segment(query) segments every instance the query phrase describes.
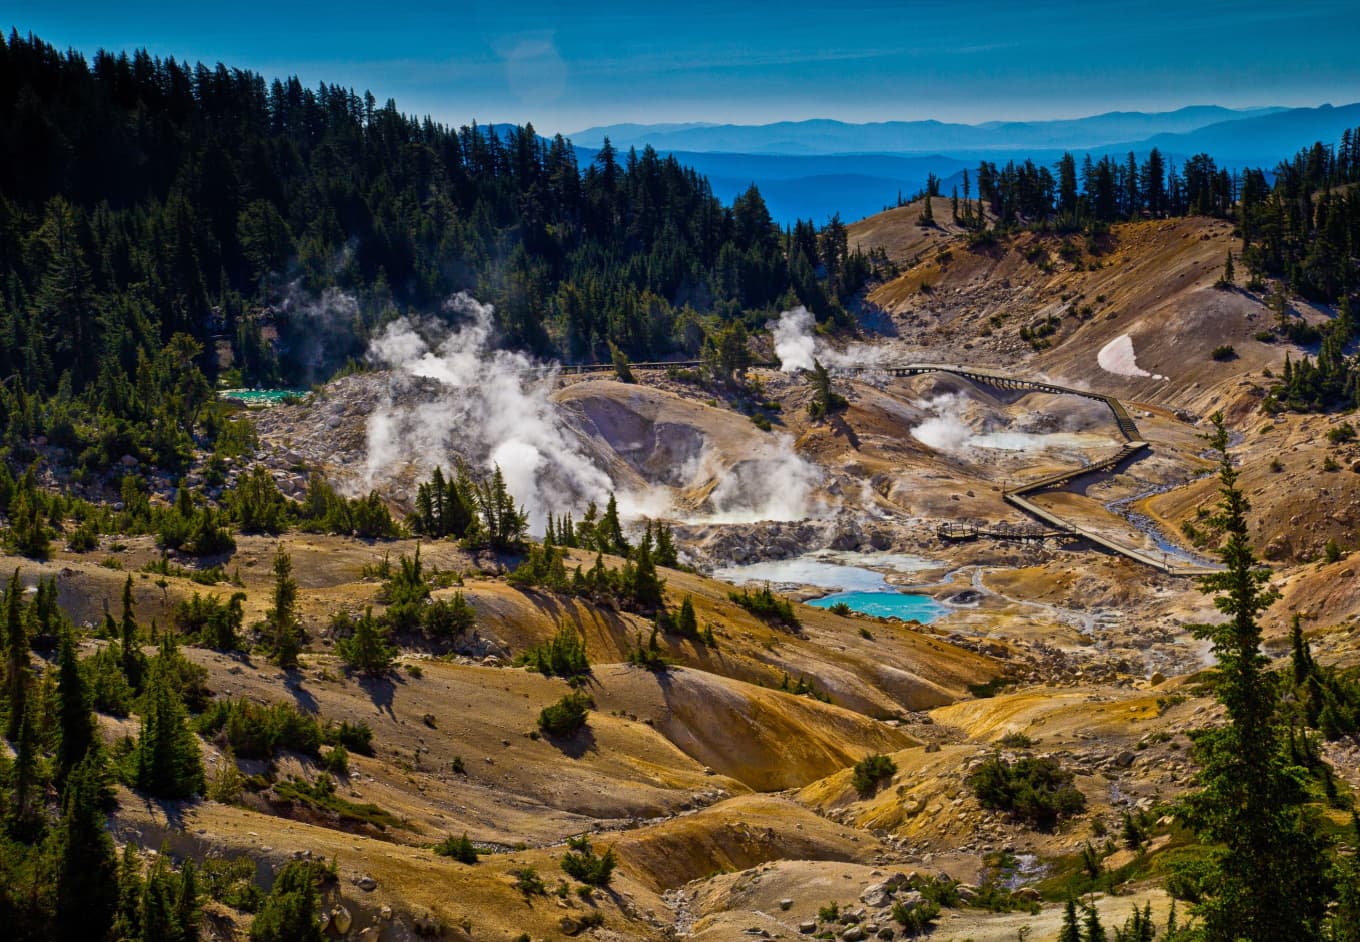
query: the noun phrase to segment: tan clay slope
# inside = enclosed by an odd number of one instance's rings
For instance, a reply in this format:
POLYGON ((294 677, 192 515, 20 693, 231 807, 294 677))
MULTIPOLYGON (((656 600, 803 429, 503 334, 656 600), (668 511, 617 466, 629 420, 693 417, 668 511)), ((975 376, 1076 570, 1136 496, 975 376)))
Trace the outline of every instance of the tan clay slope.
MULTIPOLYGON (((961 237, 939 247, 898 278, 872 291, 869 300, 893 313, 905 342, 927 348, 956 350, 959 360, 1019 366, 1077 385, 1136 399, 1176 404, 1202 412, 1243 373, 1282 363, 1286 345, 1260 343, 1253 336, 1274 322, 1261 297, 1240 289, 1246 275, 1238 264, 1238 288, 1216 289, 1228 251, 1240 252, 1240 240, 1233 237, 1230 222, 1196 217, 1115 225, 1091 253, 1085 237, 1022 233, 972 248, 961 237), (1106 345, 1126 334, 1132 342, 1139 368, 1168 379, 1124 376, 1100 368, 1096 357, 1106 345), (1062 320, 1049 349, 1037 353, 1019 335, 1021 328, 1034 328, 1052 314, 1062 320), (1239 359, 1215 362, 1209 354, 1220 345, 1233 345, 1239 359)), ((874 225, 884 229, 890 222, 881 216, 874 225)), ((1320 315, 1304 310, 1311 321, 1320 315)))
POLYGON ((619 710, 644 717, 687 755, 757 790, 766 791, 801 786, 872 753, 895 750, 915 743, 911 737, 859 714, 812 699, 740 684, 702 671, 675 669, 659 674, 612 664, 595 672, 598 686, 590 685, 600 710, 619 710))
MULTIPOLYGON (((996 661, 952 646, 900 624, 884 624, 870 641, 860 636, 862 621, 799 605, 805 629, 801 636, 774 628, 729 600, 730 585, 690 573, 663 569, 669 605, 677 608, 686 594, 692 597, 701 627, 711 625, 719 642, 716 648, 672 636, 662 639, 669 658, 714 674, 771 688, 802 675, 839 705, 873 717, 937 706, 967 695, 967 688, 1003 673, 996 661)), ((520 589, 478 572, 481 567, 504 568, 491 557, 473 557, 452 543, 404 540, 375 544, 343 537, 291 534, 278 538, 241 536, 229 569, 245 582, 247 626, 262 618, 270 603, 272 557, 280 545, 292 556, 304 625, 318 650, 330 648, 327 626, 333 613, 383 607, 377 600, 379 582, 362 577, 364 566, 420 550, 426 569, 466 574, 463 587, 435 590, 437 598, 461 591, 477 610, 477 640, 471 647, 512 657, 552 636, 565 621, 585 636, 589 658, 596 664, 619 663, 650 629, 649 619, 543 591, 520 589)), ((149 538, 135 538, 119 553, 60 554, 47 564, 16 560, 26 580, 56 574, 62 601, 77 621, 97 622, 106 610, 118 615, 124 581, 132 570, 137 615, 145 623, 168 624, 174 604, 197 593, 226 597, 238 589, 228 584, 205 587, 179 575, 163 578, 137 570, 160 556, 149 538), (124 568, 108 569, 109 559, 124 568)), ((571 562, 589 568, 594 556, 574 551, 571 562)))
MULTIPOLYGON (((1179 789, 1183 783, 1166 774, 1169 767, 1182 765, 1184 743, 1171 741, 1176 734, 1204 722, 1202 701, 1181 703, 1166 700, 1162 691, 1109 687, 1051 688, 1035 687, 1012 694, 963 702, 931 712, 932 720, 955 731, 967 741, 935 749, 911 748, 891 755, 898 769, 893 777, 865 796, 851 786, 851 769, 842 770, 799 791, 799 800, 841 822, 869 829, 882 828, 913 839, 934 841, 941 848, 957 847, 969 841, 979 825, 995 829, 1001 822, 980 807, 965 784, 969 772, 998 749, 1003 736, 1022 732, 1035 742, 1030 754, 1055 755, 1063 766, 1077 773, 1075 783, 1087 798, 1093 816, 1110 814, 1114 794, 1168 796, 1166 789, 1179 789), (1125 761, 1109 761, 1123 752, 1125 761)), ((1053 835, 1034 835, 1051 852, 1067 852, 1075 830, 1086 828, 1085 822, 1072 822, 1053 835)))
MULTIPOLYGON (((1249 515, 1253 542, 1258 552, 1273 563, 1296 563, 1321 558, 1329 539, 1348 552, 1360 548, 1356 535, 1360 520, 1360 474, 1352 470, 1360 460, 1360 444, 1333 445, 1327 438, 1328 431, 1346 421, 1345 417, 1283 415, 1275 419, 1254 412, 1242 417, 1243 443, 1232 451, 1240 473, 1239 483, 1253 506, 1249 515), (1328 456, 1336 462, 1337 470, 1325 471, 1328 456)), ((1148 499, 1143 506, 1168 529, 1177 531, 1186 524, 1205 530, 1204 513, 1213 510, 1218 498, 1218 481, 1211 477, 1148 499)))
POLYGON ((895 264, 905 266, 947 244, 965 230, 953 224, 949 200, 943 197, 934 197, 931 206, 935 225, 920 226, 923 203, 919 200, 906 206, 892 208, 848 225, 848 240, 851 250, 857 248, 866 252, 882 249, 895 264))

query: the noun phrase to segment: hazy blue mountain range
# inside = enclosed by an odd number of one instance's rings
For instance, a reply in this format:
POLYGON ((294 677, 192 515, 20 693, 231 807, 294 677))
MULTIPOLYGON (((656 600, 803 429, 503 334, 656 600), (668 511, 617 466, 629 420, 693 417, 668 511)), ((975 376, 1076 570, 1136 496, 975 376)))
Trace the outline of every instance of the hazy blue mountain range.
POLYGON ((1166 113, 1115 112, 1074 119, 1042 121, 996 121, 973 125, 926 120, 856 124, 827 119, 754 125, 650 125, 628 124, 589 128, 570 135, 575 144, 598 148, 606 135, 617 148, 650 144, 658 150, 772 154, 927 153, 959 150, 1018 151, 1053 148, 1060 149, 1089 148, 1166 133, 1185 133, 1216 123, 1262 116, 1285 110, 1277 108, 1236 110, 1215 106, 1193 106, 1166 113))
POLYGON ((998 121, 977 125, 924 121, 853 124, 823 119, 752 126, 708 124, 623 124, 588 129, 569 135, 582 161, 593 159, 606 134, 621 154, 648 144, 708 176, 716 195, 728 202, 755 182, 777 221, 787 225, 800 218, 823 222, 835 212, 849 222, 877 212, 922 189, 931 172, 941 178, 946 196, 961 178, 961 171, 985 160, 1000 162, 1029 158, 1051 165, 1064 151, 1144 155, 1155 145, 1174 163, 1205 151, 1231 170, 1251 165, 1267 168, 1317 140, 1335 144, 1344 129, 1360 127, 1360 103, 1335 107, 1234 109, 1198 105, 1164 113, 1117 112, 1068 120, 1025 122, 998 121))

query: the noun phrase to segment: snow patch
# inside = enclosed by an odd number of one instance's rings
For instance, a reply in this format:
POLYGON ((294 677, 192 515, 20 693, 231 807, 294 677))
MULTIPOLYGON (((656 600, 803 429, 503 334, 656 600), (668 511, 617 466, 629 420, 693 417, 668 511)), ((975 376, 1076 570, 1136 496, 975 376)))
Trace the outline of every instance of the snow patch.
POLYGON ((1107 372, 1126 377, 1148 377, 1164 381, 1167 377, 1146 371, 1137 365, 1135 349, 1131 337, 1127 334, 1123 334, 1108 343, 1097 354, 1098 365, 1107 372))

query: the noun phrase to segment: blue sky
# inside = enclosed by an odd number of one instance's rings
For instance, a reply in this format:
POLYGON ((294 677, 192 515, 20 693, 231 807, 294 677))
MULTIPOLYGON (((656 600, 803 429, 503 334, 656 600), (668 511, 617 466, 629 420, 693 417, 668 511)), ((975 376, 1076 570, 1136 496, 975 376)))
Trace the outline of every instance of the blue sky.
POLYGON ((240 0, 228 5, 140 0, 0 0, 0 23, 79 50, 149 48, 153 53, 256 69, 268 76, 298 74, 306 83, 335 82, 396 99, 402 109, 452 122, 532 120, 540 131, 571 131, 604 123, 690 121, 753 123, 822 116, 854 121, 933 118, 952 121, 1070 117, 1112 110, 1167 110, 1192 103, 1234 106, 1341 104, 1360 100, 1360 20, 1355 0, 1292 2, 1147 1, 1026 3, 994 0, 930 4, 850 0, 846 4, 693 0, 678 3, 514 2, 419 3, 403 0, 380 3, 240 0))

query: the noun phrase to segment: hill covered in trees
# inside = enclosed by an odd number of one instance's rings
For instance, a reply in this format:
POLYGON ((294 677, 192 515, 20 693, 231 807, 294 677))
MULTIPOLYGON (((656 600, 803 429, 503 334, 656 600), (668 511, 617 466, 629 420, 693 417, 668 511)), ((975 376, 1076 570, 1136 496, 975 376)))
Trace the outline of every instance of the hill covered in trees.
POLYGON ((529 125, 496 132, 473 125, 456 129, 402 114, 396 106, 333 84, 307 89, 295 78, 275 80, 237 69, 101 51, 90 60, 14 32, 0 50, 0 222, 0 375, 17 375, 0 396, 0 421, 14 437, 67 430, 77 452, 92 444, 86 426, 167 424, 187 434, 213 379, 242 383, 314 382, 361 352, 372 329, 402 313, 436 311, 445 297, 463 289, 496 306, 504 343, 577 361, 606 357, 611 341, 631 356, 655 358, 680 350, 693 354, 718 324, 801 302, 824 318, 837 317, 873 272, 871 260, 848 250, 840 222, 780 231, 755 187, 725 207, 698 174, 650 150, 620 154, 608 145, 584 168, 565 138, 543 139, 529 125))

